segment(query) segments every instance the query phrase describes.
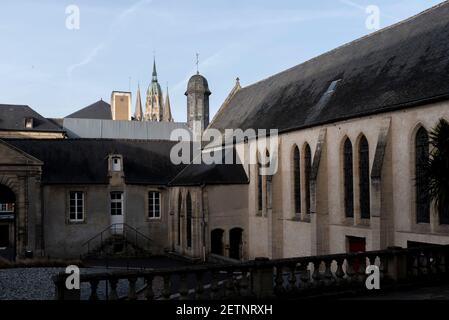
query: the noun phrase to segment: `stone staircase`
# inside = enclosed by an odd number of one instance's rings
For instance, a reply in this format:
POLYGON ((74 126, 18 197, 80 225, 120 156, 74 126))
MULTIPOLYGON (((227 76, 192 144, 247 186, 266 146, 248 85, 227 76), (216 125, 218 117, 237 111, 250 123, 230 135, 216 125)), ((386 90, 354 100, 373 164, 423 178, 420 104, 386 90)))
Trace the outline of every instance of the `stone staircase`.
POLYGON ((87 247, 87 252, 80 257, 83 259, 93 259, 110 257, 117 258, 143 258, 152 256, 152 240, 129 225, 123 224, 113 224, 87 241, 83 246, 87 247))

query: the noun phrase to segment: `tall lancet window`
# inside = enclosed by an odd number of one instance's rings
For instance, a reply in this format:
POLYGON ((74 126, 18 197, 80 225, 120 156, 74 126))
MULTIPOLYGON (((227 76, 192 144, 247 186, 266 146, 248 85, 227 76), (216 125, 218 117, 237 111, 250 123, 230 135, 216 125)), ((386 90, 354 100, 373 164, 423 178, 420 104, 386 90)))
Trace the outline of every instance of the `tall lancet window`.
POLYGON ((187 194, 186 203, 186 233, 187 247, 191 248, 192 246, 192 202, 190 193, 187 194))
POLYGON ((359 200, 361 217, 363 219, 370 219, 370 189, 369 166, 369 147, 368 142, 365 136, 362 136, 359 143, 359 184, 360 196, 359 200))
POLYGON ((181 213, 182 207, 182 195, 180 191, 179 194, 178 199, 178 203, 177 222, 177 241, 178 245, 181 245, 181 217, 182 211, 181 213))
POLYGON ((354 217, 354 211, 353 188, 353 157, 352 144, 349 138, 347 138, 344 144, 343 164, 344 176, 344 205, 345 213, 346 217, 354 217))
POLYGON ((425 172, 426 167, 429 157, 429 139, 427 131, 422 126, 418 131, 416 135, 415 144, 415 154, 416 196, 416 207, 417 223, 430 223, 430 198, 428 190, 428 178, 425 172))
POLYGON ((310 147, 306 142, 306 145, 304 150, 304 154, 305 184, 306 210, 306 214, 310 214, 310 180, 312 165, 311 151, 310 147))
POLYGON ((301 184, 300 163, 300 152, 298 146, 295 146, 293 155, 294 175, 294 198, 295 212, 298 217, 301 211, 301 184))

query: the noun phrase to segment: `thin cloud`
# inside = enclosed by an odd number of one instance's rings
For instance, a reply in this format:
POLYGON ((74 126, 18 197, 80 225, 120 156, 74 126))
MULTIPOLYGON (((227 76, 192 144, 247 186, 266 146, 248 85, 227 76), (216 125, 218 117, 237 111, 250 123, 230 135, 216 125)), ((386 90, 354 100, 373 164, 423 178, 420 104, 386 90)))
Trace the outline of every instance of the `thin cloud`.
POLYGON ((108 35, 107 40, 101 42, 89 52, 85 58, 81 61, 68 67, 67 68, 67 74, 70 79, 74 71, 74 70, 78 69, 91 63, 98 56, 99 52, 109 45, 115 37, 117 29, 120 24, 127 19, 133 14, 141 7, 146 4, 152 2, 152 0, 140 0, 129 7, 120 13, 113 21, 110 26, 108 35))

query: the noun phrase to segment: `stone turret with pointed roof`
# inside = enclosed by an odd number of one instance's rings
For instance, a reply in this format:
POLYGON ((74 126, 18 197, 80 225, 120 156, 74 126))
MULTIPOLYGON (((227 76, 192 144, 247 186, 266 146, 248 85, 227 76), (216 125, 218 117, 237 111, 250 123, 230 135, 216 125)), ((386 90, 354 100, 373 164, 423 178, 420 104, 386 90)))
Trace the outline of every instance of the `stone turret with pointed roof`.
POLYGON ((153 121, 163 121, 164 114, 163 97, 162 91, 157 78, 156 63, 154 58, 153 66, 152 81, 147 89, 146 98, 146 103, 145 107, 144 120, 153 121))
POLYGON ((168 87, 167 88, 165 101, 164 108, 164 114, 163 121, 171 122, 175 121, 174 120, 172 116, 170 103, 168 87))
POLYGON ((141 100, 140 88, 140 84, 138 84, 138 87, 136 97, 135 118, 136 121, 141 121, 143 120, 143 116, 141 100))

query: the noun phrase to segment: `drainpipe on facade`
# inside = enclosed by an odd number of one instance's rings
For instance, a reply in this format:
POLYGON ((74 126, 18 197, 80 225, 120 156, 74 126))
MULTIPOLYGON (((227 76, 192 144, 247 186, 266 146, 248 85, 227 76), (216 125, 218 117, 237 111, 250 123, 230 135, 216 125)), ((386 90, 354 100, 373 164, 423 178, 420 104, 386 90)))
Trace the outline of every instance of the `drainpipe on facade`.
POLYGON ((202 218, 202 248, 203 258, 203 262, 206 262, 206 221, 205 217, 204 198, 204 188, 207 186, 203 183, 200 188, 201 188, 201 198, 202 218))

